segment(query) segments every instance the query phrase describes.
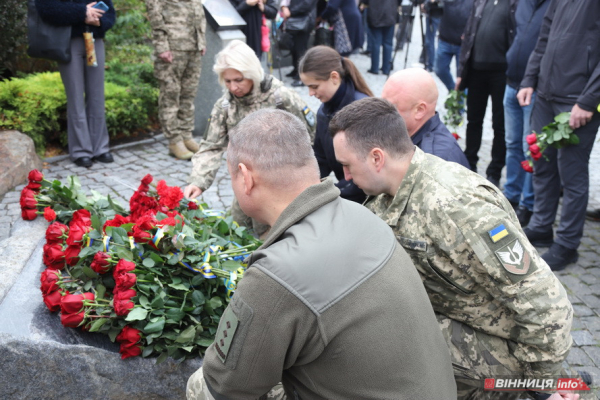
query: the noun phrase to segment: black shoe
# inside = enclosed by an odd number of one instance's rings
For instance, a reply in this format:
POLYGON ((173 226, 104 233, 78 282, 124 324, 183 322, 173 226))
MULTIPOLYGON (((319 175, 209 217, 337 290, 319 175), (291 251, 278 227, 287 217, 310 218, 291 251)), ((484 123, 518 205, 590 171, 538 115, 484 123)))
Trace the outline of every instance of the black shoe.
POLYGON ((298 76, 298 71, 296 70, 292 70, 292 71, 284 76, 289 77, 294 77, 298 76))
POLYGON ((515 212, 517 212, 517 211, 519 207, 519 202, 514 202, 510 200, 508 200, 512 207, 515 212))
POLYGON ((553 245, 553 231, 551 230, 548 232, 539 232, 533 231, 528 228, 526 228, 523 230, 531 244, 534 246, 545 247, 549 247, 553 245))
POLYGON ((305 86, 301 80, 297 79, 295 79, 292 83, 291 85, 295 87, 300 87, 305 86))
POLYGON ((500 180, 499 178, 495 178, 490 176, 487 176, 487 180, 493 184, 498 188, 500 188, 500 180))
POLYGON ((379 75, 379 71, 377 71, 367 70, 367 73, 375 75, 379 75))
POLYGON ((586 383, 587 386, 592 386, 593 382, 593 377, 586 371, 578 370, 577 372, 582 380, 586 383))
POLYGON ((572 263, 575 263, 578 259, 578 253, 576 249, 569 249, 555 242, 546 253, 544 253, 541 257, 550 267, 552 271, 559 271, 565 269, 566 266, 572 263))
POLYGON ((370 56, 371 54, 371 52, 366 50, 360 52, 361 55, 370 56))
POLYGON ((533 212, 528 209, 527 207, 523 206, 519 206, 516 211, 516 214, 521 225, 523 227, 527 226, 533 213, 533 212))
POLYGON ((90 168, 93 164, 93 162, 91 158, 87 157, 82 157, 75 159, 74 162, 77 166, 88 168, 90 168))
POLYGON ((109 152, 93 157, 92 160, 104 163, 110 163, 114 162, 114 159, 111 153, 109 152))
POLYGON ((587 210, 586 213, 586 219, 597 222, 600 221, 600 208, 593 210, 587 210))

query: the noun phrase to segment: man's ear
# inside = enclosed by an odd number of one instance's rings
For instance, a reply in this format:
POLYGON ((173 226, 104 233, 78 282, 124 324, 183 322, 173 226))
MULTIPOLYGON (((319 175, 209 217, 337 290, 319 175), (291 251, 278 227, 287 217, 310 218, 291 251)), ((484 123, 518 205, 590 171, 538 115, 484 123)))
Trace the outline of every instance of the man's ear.
POLYGON ((385 164, 386 159, 386 155, 384 151, 382 149, 378 148, 374 148, 370 151, 369 155, 368 160, 372 165, 375 168, 376 172, 380 172, 383 168, 385 164))
POLYGON ((414 118, 417 120, 421 120, 425 118, 427 114, 428 110, 428 106, 425 102, 421 101, 416 107, 414 118))
POLYGON ((253 171, 249 169, 248 168, 244 163, 239 163, 238 166, 238 173, 242 174, 242 175, 244 182, 244 194, 249 195, 255 185, 255 179, 254 181, 253 171))

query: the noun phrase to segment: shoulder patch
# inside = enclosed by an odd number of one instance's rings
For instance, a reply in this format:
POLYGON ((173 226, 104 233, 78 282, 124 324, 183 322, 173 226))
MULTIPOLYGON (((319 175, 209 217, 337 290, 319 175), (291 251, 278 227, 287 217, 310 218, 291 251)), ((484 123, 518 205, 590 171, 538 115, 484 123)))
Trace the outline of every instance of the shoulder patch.
POLYGON ((522 244, 519 239, 515 239, 514 241, 496 250, 495 254, 504 268, 510 273, 516 275, 526 275, 529 271, 531 263, 531 257, 522 244))
POLYGON ((500 225, 496 227, 488 232, 493 242, 495 243, 507 236, 508 236, 508 232, 504 225, 505 224, 500 224, 500 225))
POLYGON ((307 106, 305 106, 302 110, 306 120, 310 127, 313 127, 315 124, 315 116, 311 109, 307 106))
POLYGON ((215 349, 218 356, 224 364, 225 362, 238 326, 239 320, 231 308, 232 307, 227 307, 221 318, 221 319, 215 339, 215 349))

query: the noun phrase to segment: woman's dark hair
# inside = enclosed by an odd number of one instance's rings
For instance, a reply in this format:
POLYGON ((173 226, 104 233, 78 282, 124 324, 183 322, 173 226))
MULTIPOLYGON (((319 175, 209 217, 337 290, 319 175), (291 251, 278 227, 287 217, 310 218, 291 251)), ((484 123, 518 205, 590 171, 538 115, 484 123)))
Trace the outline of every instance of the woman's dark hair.
POLYGON ((315 46, 306 52, 299 64, 299 73, 311 74, 318 80, 328 80, 332 71, 336 71, 342 79, 351 78, 356 90, 372 97, 374 96, 364 79, 352 61, 347 58, 342 57, 335 49, 327 46, 315 46))

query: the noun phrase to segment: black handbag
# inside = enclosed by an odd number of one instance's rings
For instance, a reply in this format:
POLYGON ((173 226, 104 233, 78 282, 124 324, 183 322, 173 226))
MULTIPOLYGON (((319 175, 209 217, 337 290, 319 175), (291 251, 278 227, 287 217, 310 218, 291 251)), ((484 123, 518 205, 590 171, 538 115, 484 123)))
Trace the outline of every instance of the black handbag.
POLYGON ((33 58, 41 58, 66 63, 70 62, 71 58, 71 26, 61 26, 53 25, 43 21, 39 15, 35 6, 35 0, 28 0, 28 14, 27 18, 28 28, 28 45, 27 54, 33 58))
POLYGON ((322 45, 334 48, 334 33, 331 29, 321 26, 316 29, 315 31, 314 46, 322 45))
POLYGON ((277 30, 275 39, 280 50, 286 50, 291 51, 294 47, 294 42, 292 34, 286 30, 285 23, 283 23, 277 30))

